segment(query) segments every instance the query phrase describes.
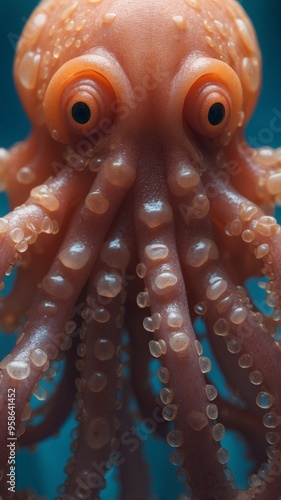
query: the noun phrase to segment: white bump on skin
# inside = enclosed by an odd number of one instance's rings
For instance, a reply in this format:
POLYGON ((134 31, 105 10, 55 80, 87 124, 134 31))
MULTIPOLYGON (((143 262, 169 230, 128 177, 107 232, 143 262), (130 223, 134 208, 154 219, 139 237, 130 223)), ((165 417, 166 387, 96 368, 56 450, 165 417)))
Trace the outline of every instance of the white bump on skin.
POLYGON ((15 243, 20 243, 24 238, 24 233, 22 229, 20 228, 14 228, 10 233, 10 239, 15 243))
POLYGON ((214 23, 220 34, 222 36, 225 38, 227 34, 227 31, 225 26, 220 21, 215 19, 214 22, 214 23))
POLYGON ((230 314, 230 321, 234 324, 240 324, 245 321, 245 320, 247 316, 247 310, 245 307, 241 306, 242 307, 237 307, 233 308, 230 314))
POLYGON ((48 360, 47 354, 42 350, 38 348, 33 351, 32 351, 30 355, 30 359, 33 363, 35 366, 40 367, 44 366, 45 364, 48 360))
POLYGON ((167 384, 169 381, 169 370, 165 367, 160 367, 158 371, 158 377, 160 381, 164 384, 167 384))
POLYGON ((230 330, 230 326, 228 322, 227 322, 225 318, 219 318, 214 324, 213 328, 216 335, 223 336, 227 336, 230 330))
POLYGON ((186 29, 187 25, 187 20, 182 16, 180 15, 176 15, 172 17, 172 19, 176 26, 179 30, 183 30, 186 29))
POLYGON ((101 392, 105 387, 107 383, 107 379, 106 375, 102 372, 94 372, 90 377, 87 384, 90 390, 95 393, 96 392, 101 392))
POLYGON ((183 317, 181 313, 175 310, 176 311, 170 311, 167 316, 167 323, 169 327, 174 328, 181 328, 183 324, 183 317))
POLYGON ((182 431, 175 429, 174 429, 167 434, 167 441, 169 445, 176 448, 182 446, 183 442, 184 442, 183 433, 182 431))
POLYGON ((117 272, 111 271, 113 272, 101 272, 98 279, 97 284, 97 292, 100 296, 109 298, 113 298, 117 296, 121 292, 122 286, 122 278, 117 272))
POLYGON ((109 266, 115 268, 119 269, 124 268, 129 264, 130 258, 130 253, 128 248, 126 244, 118 236, 114 240, 110 240, 105 242, 102 248, 100 256, 101 260, 109 266))
POLYGON ((30 373, 30 368, 29 364, 23 361, 13 361, 9 363, 8 363, 6 367, 7 372, 10 377, 15 380, 22 380, 27 379, 30 373))
POLYGON ((53 222, 50 218, 46 216, 43 220, 41 224, 40 225, 40 231, 41 231, 47 234, 52 234, 53 230, 54 230, 54 226, 53 222))
POLYGON ((189 4, 188 5, 196 10, 200 10, 201 6, 200 5, 200 0, 185 0, 185 3, 189 4))
POLYGON ((172 221, 173 215, 172 208, 168 203, 161 201, 154 201, 149 203, 145 203, 139 210, 139 218, 147 227, 152 228, 158 227, 164 224, 172 221))
POLYGON ((178 280, 177 276, 174 273, 166 271, 168 272, 163 272, 158 275, 155 280, 155 284, 158 290, 163 290, 167 288, 173 287, 177 284, 178 280))
POLYGON ((149 350, 152 356, 156 358, 159 358, 162 354, 162 349, 160 344, 159 343, 159 342, 153 340, 149 342, 149 350))
POLYGON ((82 30, 85 25, 86 25, 87 21, 86 19, 81 19, 83 20, 78 20, 77 25, 76 23, 75 28, 76 32, 78 32, 82 30))
POLYGON ((217 280, 212 283, 207 287, 206 296, 208 299, 213 301, 218 299, 227 289, 227 283, 224 279, 218 278, 217 280))
POLYGON ((211 240, 207 238, 195 238, 191 243, 187 252, 185 260, 186 264, 194 268, 198 268, 202 266, 209 260, 217 260, 219 256, 218 250, 216 244, 211 240))
POLYGON ((29 51, 24 55, 20 61, 18 72, 18 77, 21 84, 25 89, 29 90, 33 90, 36 86, 38 79, 38 75, 41 58, 40 54, 29 51))
POLYGON ((63 276, 57 275, 59 276, 46 276, 43 281, 42 284, 43 289, 48 293, 56 298, 65 299, 69 298, 72 294, 73 292, 73 288, 70 282, 68 282, 63 276))
POLYGON ((245 22, 241 19, 235 19, 235 22, 239 31, 241 39, 245 46, 250 52, 255 53, 256 51, 256 44, 253 36, 245 22))
POLYGON ((53 55, 54 59, 59 59, 61 54, 62 54, 63 50, 63 47, 59 45, 60 46, 55 47, 53 51, 53 55))
POLYGON ((30 194, 31 196, 34 200, 36 202, 50 211, 56 211, 59 209, 60 205, 59 201, 53 193, 52 193, 47 185, 42 185, 36 187, 32 189, 30 194))
POLYGON ((102 21, 103 19, 104 24, 112 24, 115 20, 117 15, 115 14, 117 13, 109 12, 107 13, 102 16, 102 21))
POLYGON ((115 349, 113 344, 111 340, 107 339, 100 339, 95 343, 94 352, 95 356, 101 361, 104 361, 112 359, 115 353, 115 349))
POLYGON ((148 245, 145 248, 145 253, 150 260, 155 261, 164 260, 168 257, 169 253, 169 250, 167 246, 162 244, 156 244, 158 243, 154 244, 148 245))
POLYGON ((64 21, 71 15, 76 8, 78 4, 78 1, 75 1, 70 4, 70 5, 65 8, 61 15, 61 20, 64 21))
POLYGON ((24 33, 24 39, 28 40, 29 47, 32 43, 34 45, 37 41, 42 32, 47 20, 47 14, 43 12, 39 12, 39 13, 32 17, 31 21, 27 24, 24 33))
POLYGON ((9 223, 8 219, 4 218, 0 218, 0 233, 6 233, 8 229, 9 225, 9 223))
POLYGON ((81 242, 75 242, 71 244, 71 246, 66 248, 60 252, 59 257, 60 260, 65 267, 74 270, 79 270, 83 268, 89 261, 91 256, 91 249, 81 242))
POLYGON ((104 164, 103 172, 106 179, 111 185, 122 188, 129 188, 132 184, 135 179, 136 173, 135 169, 121 159, 115 160, 107 160, 104 164))
POLYGON ((91 193, 86 197, 85 203, 87 208, 91 211, 99 215, 102 215, 106 213, 109 207, 109 202, 103 195, 100 191, 96 191, 91 193))
POLYGON ((169 338, 169 344, 171 348, 174 352, 183 354, 186 350, 189 345, 190 341, 189 337, 184 333, 182 332, 178 332, 176 333, 172 333, 169 338))
POLYGON ((256 57, 244 57, 242 61, 241 67, 242 77, 243 84, 248 91, 253 93, 257 91, 259 87, 260 83, 260 63, 256 57))
POLYGON ((198 185, 200 180, 200 176, 192 166, 184 166, 178 170, 175 174, 170 175, 168 178, 168 185, 171 192, 177 196, 182 196, 188 192, 192 188, 198 185))
POLYGON ((35 174, 30 168, 26 166, 27 167, 23 167, 17 172, 16 177, 17 181, 22 184, 28 184, 32 183, 35 179, 35 174))

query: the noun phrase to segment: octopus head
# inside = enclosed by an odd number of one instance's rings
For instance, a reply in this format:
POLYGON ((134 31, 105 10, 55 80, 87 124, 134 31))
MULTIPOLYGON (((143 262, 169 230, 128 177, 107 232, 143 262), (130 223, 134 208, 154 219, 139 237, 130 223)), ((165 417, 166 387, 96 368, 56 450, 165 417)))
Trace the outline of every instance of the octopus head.
POLYGON ((172 2, 154 1, 139 2, 134 0, 112 4, 106 1, 82 1, 70 3, 48 1, 39 6, 29 21, 19 44, 15 67, 17 85, 26 109, 35 126, 46 126, 52 138, 61 143, 75 145, 83 139, 97 135, 94 146, 100 150, 116 147, 116 141, 140 143, 145 136, 154 137, 164 142, 177 140, 184 142, 184 138, 197 136, 216 139, 216 143, 225 144, 229 142, 237 128, 245 123, 253 110, 260 84, 260 54, 252 27, 241 8, 233 1, 222 2, 176 1, 172 2))

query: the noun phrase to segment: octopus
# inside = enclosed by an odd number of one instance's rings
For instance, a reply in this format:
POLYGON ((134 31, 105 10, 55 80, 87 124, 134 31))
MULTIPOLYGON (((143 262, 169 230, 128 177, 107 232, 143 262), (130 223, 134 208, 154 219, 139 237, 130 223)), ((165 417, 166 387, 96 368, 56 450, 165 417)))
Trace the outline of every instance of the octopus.
MULTIPOLYGON (((281 230, 273 211, 281 196, 281 150, 268 147, 250 148, 243 133, 255 107, 261 86, 261 54, 253 27, 242 7, 234 0, 42 0, 28 21, 17 46, 14 71, 17 90, 33 129, 28 138, 8 149, 0 149, 0 179, 10 201, 10 211, 0 219, 1 291, 8 275, 16 268, 16 282, 9 296, 2 295, 0 309, 2 330, 17 333, 17 343, 0 362, 0 498, 36 499, 30 490, 16 492, 11 482, 12 459, 18 446, 31 446, 57 432, 74 407, 77 424, 72 434, 71 454, 65 467, 66 481, 58 489, 58 500, 99 499, 107 484, 107 473, 113 466, 118 468, 122 500, 149 499, 149 468, 144 462, 139 440, 131 432, 138 417, 149 432, 165 439, 170 447, 170 461, 177 469, 177 477, 182 485, 181 500, 279 500, 281 491, 281 347, 280 340, 281 302, 281 230), (223 442, 227 430, 236 429, 247 441, 254 464, 246 490, 237 486, 223 442), (205 342, 209 345, 230 389, 226 397, 212 379, 212 361, 205 342), (264 297, 256 303, 244 283, 251 276, 257 276, 264 297), (38 410, 29 406, 32 394, 43 402, 38 410), (42 390, 42 383, 49 380, 54 390, 48 395, 42 390), (63 367, 61 377, 55 373, 59 361, 63 367), (198 332, 198 324, 205 329, 203 337, 198 332)), ((277 114, 271 124, 277 129, 277 114)))

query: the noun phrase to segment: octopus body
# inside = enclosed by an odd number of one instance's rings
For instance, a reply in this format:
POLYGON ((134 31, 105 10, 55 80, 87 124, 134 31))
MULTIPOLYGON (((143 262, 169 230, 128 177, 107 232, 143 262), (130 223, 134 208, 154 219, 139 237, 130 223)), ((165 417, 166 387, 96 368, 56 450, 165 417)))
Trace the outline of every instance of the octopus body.
MULTIPOLYGON (((137 399, 138 411, 171 446, 170 460, 178 469, 178 476, 184 487, 181 499, 214 500, 279 500, 281 492, 281 352, 277 333, 281 318, 281 229, 272 213, 281 193, 281 151, 269 148, 251 149, 244 140, 244 129, 254 109, 260 88, 261 57, 254 30, 241 5, 232 0, 43 0, 31 16, 18 43, 15 64, 15 83, 33 129, 30 137, 8 150, 0 149, 0 178, 11 203, 11 211, 0 219, 1 279, 16 266, 16 283, 10 296, 1 298, 1 327, 8 332, 19 331, 18 342, 0 364, 0 451, 1 499, 9 498, 8 483, 7 417, 14 395, 18 444, 31 445, 58 431, 74 404, 78 425, 66 470, 67 480, 58 490, 58 499, 97 499, 106 485, 104 477, 109 465, 119 465, 123 500, 148 499, 148 476, 139 448, 128 438, 134 415, 131 404, 132 394, 137 399), (245 492, 237 488, 228 464, 229 453, 221 444, 226 429, 237 429, 248 442, 257 464, 245 492), (199 320, 205 325, 205 333, 233 395, 227 401, 212 383, 212 364, 194 328, 199 320), (29 402, 32 393, 38 394, 38 382, 54 377, 54 361, 64 359, 64 372, 52 395, 42 404, 39 424, 29 402), (260 276, 270 314, 254 305, 243 283, 252 275, 260 276), (150 365, 155 357, 159 364, 160 395, 150 384, 150 365), (105 464, 97 473, 92 464, 105 464), (124 341, 124 329, 128 332, 129 342, 124 341)), ((17 492, 14 498, 35 498, 30 494, 17 492)))

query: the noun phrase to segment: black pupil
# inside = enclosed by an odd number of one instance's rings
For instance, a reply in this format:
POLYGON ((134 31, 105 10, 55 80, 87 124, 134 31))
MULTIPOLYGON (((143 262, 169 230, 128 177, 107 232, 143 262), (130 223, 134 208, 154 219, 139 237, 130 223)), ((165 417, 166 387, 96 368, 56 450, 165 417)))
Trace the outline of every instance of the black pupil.
POLYGON ((217 126, 222 123, 225 117, 225 109, 222 103, 218 102, 216 103, 215 103, 210 107, 208 115, 208 119, 209 123, 213 126, 217 126))
POLYGON ((88 123, 91 117, 91 111, 89 107, 86 103, 82 102, 78 102, 73 105, 72 110, 72 116, 75 122, 79 124, 84 124, 88 123))

